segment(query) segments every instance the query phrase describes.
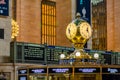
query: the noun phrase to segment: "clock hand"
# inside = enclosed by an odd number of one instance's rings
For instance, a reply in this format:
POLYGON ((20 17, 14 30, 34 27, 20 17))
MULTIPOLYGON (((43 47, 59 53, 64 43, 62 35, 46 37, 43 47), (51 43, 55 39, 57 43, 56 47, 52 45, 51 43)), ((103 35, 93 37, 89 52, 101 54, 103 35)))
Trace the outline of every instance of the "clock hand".
POLYGON ((87 39, 89 36, 89 32, 88 28, 86 29, 88 36, 87 34, 87 39))
POLYGON ((70 29, 69 27, 68 32, 70 35, 71 38, 71 32, 70 34, 71 30, 71 27, 70 29))
POLYGON ((87 27, 86 31, 89 32, 87 27))
POLYGON ((70 27, 68 30, 68 31, 70 35, 70 27))

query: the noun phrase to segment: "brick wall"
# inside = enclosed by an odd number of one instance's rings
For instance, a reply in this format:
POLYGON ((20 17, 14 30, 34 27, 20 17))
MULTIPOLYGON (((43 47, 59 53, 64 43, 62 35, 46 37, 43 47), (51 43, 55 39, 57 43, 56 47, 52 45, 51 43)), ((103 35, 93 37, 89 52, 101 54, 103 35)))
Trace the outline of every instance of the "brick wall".
MULTIPOLYGON (((37 43, 39 44, 41 39, 40 34, 40 28, 41 24, 40 17, 41 12, 40 7, 41 0, 33 0, 35 1, 29 0, 18 0, 17 5, 17 21, 20 26, 19 34, 17 38, 17 41, 22 42, 26 42, 37 43)), ((65 33, 66 28, 69 22, 70 24, 71 20, 71 1, 69 0, 56 0, 56 45, 67 46, 71 45, 67 39, 65 33)))
POLYGON ((40 43, 40 1, 38 0, 33 0, 35 1, 31 0, 18 0, 17 5, 17 21, 20 27, 19 34, 17 38, 17 41, 24 42, 39 43, 40 43))
POLYGON ((113 0, 107 0, 107 50, 113 50, 114 48, 114 15, 113 17, 114 13, 114 9, 113 0), (110 35, 109 36, 109 34, 110 34, 110 35))
POLYGON ((66 34, 66 28, 68 24, 72 21, 72 16, 71 11, 72 13, 71 8, 71 0, 56 0, 57 8, 56 6, 57 10, 56 8, 57 18, 57 27, 56 25, 57 29, 56 34, 57 32, 56 36, 57 34, 56 38, 57 36, 56 42, 57 40, 57 45, 67 46, 71 46, 71 44, 66 37, 65 32, 66 34))
POLYGON ((119 21, 120 15, 120 1, 118 0, 107 0, 107 50, 120 51, 120 34, 119 36, 120 28, 120 19, 119 21))
POLYGON ((114 34, 115 32, 114 36, 115 34, 115 51, 120 51, 120 1, 118 0, 114 0, 114 5, 115 11, 114 9, 115 13, 114 11, 115 14, 114 15, 115 19, 114 17, 115 22, 115 26, 114 24, 115 29, 114 34))
MULTIPOLYGON (((41 37, 40 38, 41 28, 40 30, 41 24, 40 16, 41 12, 40 7, 40 1, 42 0, 33 0, 35 1, 29 0, 18 0, 17 7, 17 19, 18 23, 20 26, 19 36, 17 37, 17 41, 23 42, 40 43, 41 37)), ((119 34, 120 26, 119 28, 120 22, 119 18, 120 16, 120 1, 118 0, 107 0, 107 50, 120 51, 120 38, 119 34)), ((65 34, 67 25, 72 21, 72 9, 73 9, 71 5, 71 0, 56 0, 56 45, 63 46, 71 46, 71 44, 68 39, 67 39, 65 34)))

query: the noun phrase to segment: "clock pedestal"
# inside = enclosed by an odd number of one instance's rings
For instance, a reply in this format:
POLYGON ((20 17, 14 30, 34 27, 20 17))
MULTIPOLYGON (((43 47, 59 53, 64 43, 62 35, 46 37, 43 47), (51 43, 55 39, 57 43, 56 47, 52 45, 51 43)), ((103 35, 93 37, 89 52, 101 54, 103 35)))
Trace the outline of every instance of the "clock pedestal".
POLYGON ((69 59, 75 59, 74 64, 85 63, 87 62, 88 63, 93 60, 93 57, 84 51, 84 49, 83 49, 86 42, 88 41, 92 34, 92 30, 90 25, 89 24, 89 23, 82 19, 80 19, 80 15, 76 16, 76 19, 74 20, 67 26, 66 31, 66 35, 67 37, 74 46, 75 50, 74 52, 69 55, 69 59))
POLYGON ((74 58, 75 59, 74 63, 72 64, 76 65, 79 64, 77 65, 82 64, 89 63, 89 61, 93 58, 87 53, 83 51, 85 50, 81 49, 76 49, 72 54, 71 52, 70 58, 74 58), (74 57, 73 56, 74 54, 74 57))
MULTIPOLYGON (((73 37, 75 38, 69 39, 72 44, 74 45, 75 51, 69 55, 70 60, 71 59, 75 59, 75 62, 74 63, 76 64, 89 62, 91 60, 89 59, 93 59, 92 58, 89 54, 84 51, 84 46, 88 40, 88 38, 86 38, 82 37, 79 30, 80 28, 80 26, 78 26, 76 31, 76 35, 73 37)), ((78 24, 78 23, 77 22, 77 24, 78 24)), ((79 23, 79 25, 80 25, 80 24, 79 23)), ((72 26, 71 25, 71 27, 72 27, 72 26)))
POLYGON ((88 65, 89 61, 91 64, 91 59, 92 61, 93 57, 84 51, 83 47, 87 41, 86 39, 86 42, 79 44, 81 43, 74 43, 74 45, 75 49, 73 53, 70 54, 69 58, 71 59, 75 59, 75 62, 73 64, 77 65, 78 64, 83 64, 87 63, 88 65))

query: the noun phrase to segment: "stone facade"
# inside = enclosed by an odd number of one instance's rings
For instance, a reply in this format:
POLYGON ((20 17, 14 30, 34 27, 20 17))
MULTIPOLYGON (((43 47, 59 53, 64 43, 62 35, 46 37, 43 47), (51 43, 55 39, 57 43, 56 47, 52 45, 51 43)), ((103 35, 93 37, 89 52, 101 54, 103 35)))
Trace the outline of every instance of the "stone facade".
POLYGON ((4 29, 4 39, 0 39, 0 62, 4 62, 8 61, 8 59, 10 55, 10 48, 11 34, 11 0, 9 0, 9 16, 2 16, 1 14, 0 19, 0 29, 4 29))

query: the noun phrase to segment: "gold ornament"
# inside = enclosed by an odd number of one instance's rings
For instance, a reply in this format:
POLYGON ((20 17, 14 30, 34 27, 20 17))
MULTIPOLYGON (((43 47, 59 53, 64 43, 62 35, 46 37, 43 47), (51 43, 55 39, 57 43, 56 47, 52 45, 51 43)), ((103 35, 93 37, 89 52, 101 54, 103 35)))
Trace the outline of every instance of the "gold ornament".
POLYGON ((12 27, 11 38, 14 39, 17 35, 18 37, 19 30, 19 26, 16 21, 12 19, 11 21, 12 27))

